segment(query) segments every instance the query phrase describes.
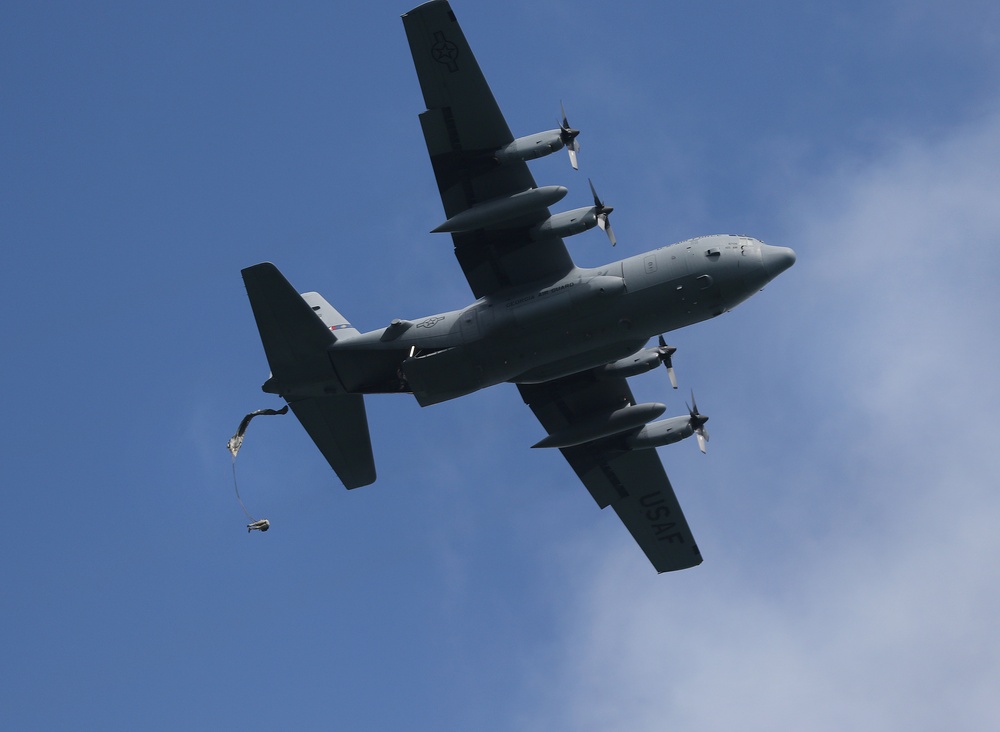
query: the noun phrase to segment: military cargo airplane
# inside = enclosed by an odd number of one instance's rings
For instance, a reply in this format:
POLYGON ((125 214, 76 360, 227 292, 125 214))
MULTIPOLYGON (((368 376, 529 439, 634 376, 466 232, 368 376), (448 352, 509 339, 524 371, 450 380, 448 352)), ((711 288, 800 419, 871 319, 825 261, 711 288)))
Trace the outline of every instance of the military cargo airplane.
POLYGON ((271 372, 262 390, 282 396, 348 490, 375 482, 376 473, 363 395, 408 392, 424 407, 505 382, 514 383, 548 434, 533 447, 559 449, 601 508, 611 505, 659 573, 697 566, 703 560, 655 449, 694 435, 704 452, 707 420, 692 399, 688 414, 657 421, 667 408, 661 403, 637 404, 626 378, 665 365, 676 388, 671 359, 674 351, 661 334, 718 316, 740 304, 795 262, 795 252, 744 236, 701 236, 592 269, 574 265, 563 239, 599 225, 614 243, 606 207, 594 191, 594 206, 553 214, 548 209, 568 193, 562 186, 537 186, 525 162, 566 148, 577 167, 577 133, 563 115, 561 127, 515 140, 447 0, 432 0, 402 16, 426 108, 419 118, 447 218, 433 231, 450 233, 456 254, 476 301, 461 309, 418 318, 393 320, 387 327, 362 334, 318 293, 299 294, 272 263, 245 268, 242 273, 271 372))

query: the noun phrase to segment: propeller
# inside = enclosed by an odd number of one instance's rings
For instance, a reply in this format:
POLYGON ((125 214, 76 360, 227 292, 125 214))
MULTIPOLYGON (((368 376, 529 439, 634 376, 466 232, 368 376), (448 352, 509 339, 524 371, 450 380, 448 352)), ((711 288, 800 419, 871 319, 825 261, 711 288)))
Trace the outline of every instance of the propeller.
POLYGON ((658 339, 658 346, 656 350, 661 361, 666 367, 671 384, 674 389, 678 388, 676 376, 672 364, 672 355, 676 352, 677 348, 672 346, 668 346, 661 333, 658 339))
POLYGON ((692 399, 692 406, 688 406, 689 413, 690 417, 689 422, 697 438, 699 448, 702 453, 706 453, 706 444, 709 440, 709 436, 704 425, 708 421, 709 417, 699 413, 693 392, 693 389, 691 393, 692 399))
POLYGON ((561 101, 562 119, 560 126, 560 138, 568 151, 571 164, 574 170, 578 170, 578 163, 577 154, 580 148, 576 138, 580 133, 580 131, 572 128, 569 125, 564 107, 561 101))
POLYGON ((616 239, 609 222, 609 214, 614 210, 613 207, 605 206, 597 194, 592 182, 588 179, 592 193, 594 198, 595 210, 597 217, 597 225, 607 234, 612 246, 616 246, 616 239))

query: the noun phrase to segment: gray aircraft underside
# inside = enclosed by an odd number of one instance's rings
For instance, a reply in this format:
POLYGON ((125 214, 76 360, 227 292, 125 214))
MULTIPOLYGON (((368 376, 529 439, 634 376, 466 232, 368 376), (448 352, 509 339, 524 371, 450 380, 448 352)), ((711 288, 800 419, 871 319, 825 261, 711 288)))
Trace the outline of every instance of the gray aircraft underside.
POLYGON ((272 374, 262 389, 284 398, 347 488, 372 484, 376 476, 363 396, 372 393, 412 393, 423 407, 504 382, 514 382, 548 434, 535 447, 558 447, 601 508, 611 505, 659 572, 696 566, 702 559, 655 448, 695 435, 704 451, 704 417, 693 407, 688 415, 655 421, 666 409, 661 403, 636 404, 626 378, 670 363, 671 347, 645 345, 655 336, 718 316, 752 296, 796 261, 794 251, 744 236, 717 235, 694 238, 593 269, 574 266, 562 239, 598 225, 615 241, 606 215, 611 211, 594 194, 595 206, 554 215, 547 208, 566 194, 562 186, 536 187, 525 161, 566 148, 576 168, 577 134, 564 119, 560 129, 514 140, 447 1, 433 0, 405 14, 403 20, 427 108, 420 118, 447 218, 435 231, 451 234, 460 264, 478 300, 463 309, 417 318, 399 319, 381 329, 361 334, 317 292, 300 295, 272 264, 264 263, 242 271, 272 374))

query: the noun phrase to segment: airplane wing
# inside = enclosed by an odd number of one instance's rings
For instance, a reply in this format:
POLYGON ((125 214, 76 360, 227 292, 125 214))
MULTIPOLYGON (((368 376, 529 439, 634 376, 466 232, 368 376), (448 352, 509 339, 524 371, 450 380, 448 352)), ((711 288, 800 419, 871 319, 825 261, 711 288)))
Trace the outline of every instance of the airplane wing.
MULTIPOLYGON (((695 567, 703 561, 659 457, 655 449, 628 450, 620 440, 606 439, 560 449, 564 456, 592 495, 600 508, 612 507, 659 573, 695 567)), ((544 427, 550 434, 635 402, 626 378, 595 378, 592 374, 584 373, 540 384, 518 385, 521 395, 544 427)))
MULTIPOLYGON (((446 215, 449 219, 481 203, 511 196, 537 187, 525 161, 497 163, 494 152, 514 139, 447 0, 434 0, 414 9, 402 17, 427 110, 419 116, 446 215)), ((557 237, 536 241, 528 239, 528 228, 550 216, 546 207, 539 207, 515 222, 505 222, 503 230, 489 229, 452 233, 456 255, 476 298, 543 278, 558 278, 574 267, 562 239, 557 237)))
MULTIPOLYGON (((515 140, 447 0, 432 0, 403 15, 403 22, 426 106, 420 121, 446 215, 449 220, 477 206, 520 194, 537 187, 525 161, 497 162, 494 152, 515 140)), ((561 450, 601 508, 612 506, 657 570, 661 572, 693 567, 702 560, 655 449, 628 451, 613 440, 604 440, 561 450)), ((452 233, 456 255, 476 298, 538 280, 562 277, 574 266, 561 237, 531 240, 528 229, 551 215, 545 206, 520 212, 517 220, 452 233)), ((625 378, 597 380, 584 374, 535 385, 518 385, 524 399, 550 434, 635 401, 625 378)))

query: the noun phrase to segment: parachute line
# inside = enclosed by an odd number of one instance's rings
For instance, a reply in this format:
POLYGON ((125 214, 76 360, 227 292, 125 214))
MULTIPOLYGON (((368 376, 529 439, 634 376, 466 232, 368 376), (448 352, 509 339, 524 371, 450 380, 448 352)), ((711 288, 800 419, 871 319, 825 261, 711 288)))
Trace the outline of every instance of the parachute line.
POLYGON ((243 502, 238 489, 238 485, 236 473, 236 461, 234 456, 232 463, 232 467, 235 493, 240 505, 248 519, 252 522, 256 522, 257 520, 248 510, 243 502))
POLYGON ((244 436, 250 422, 254 417, 264 415, 285 415, 289 409, 287 404, 279 410, 269 409, 260 409, 245 415, 236 432, 228 441, 227 447, 232 456, 232 468, 235 494, 243 511, 251 523, 247 525, 248 532, 254 530, 267 531, 270 525, 267 519, 256 519, 248 510, 239 493, 236 469, 236 457, 243 442, 244 436))

